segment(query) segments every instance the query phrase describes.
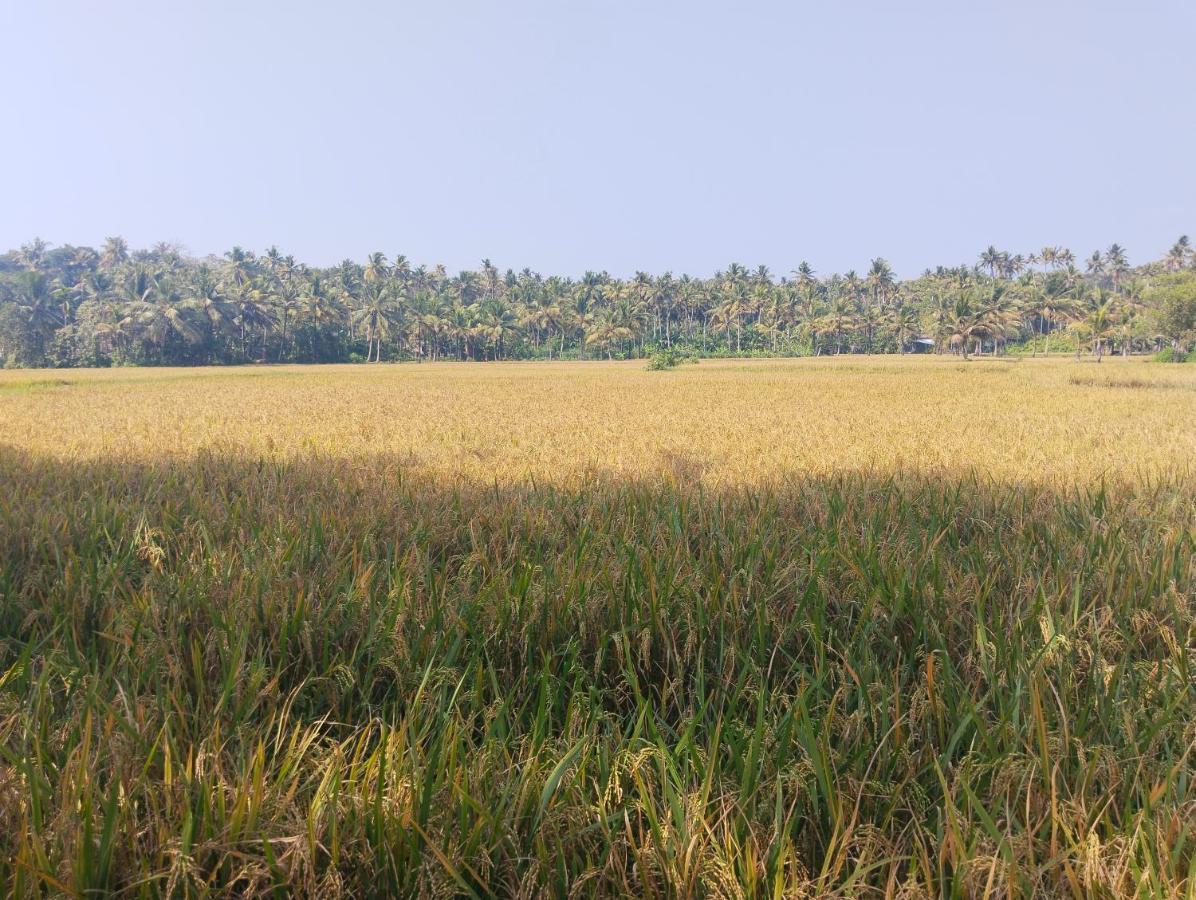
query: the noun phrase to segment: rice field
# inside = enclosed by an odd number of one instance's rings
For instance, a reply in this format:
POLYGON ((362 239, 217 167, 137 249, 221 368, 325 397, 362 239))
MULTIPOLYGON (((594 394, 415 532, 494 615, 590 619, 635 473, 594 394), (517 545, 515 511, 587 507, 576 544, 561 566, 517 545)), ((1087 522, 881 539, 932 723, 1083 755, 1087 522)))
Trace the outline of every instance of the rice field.
POLYGON ((711 361, 658 373, 635 363, 529 363, 0 372, 0 886, 13 896, 822 897, 1196 897, 1196 371, 1138 360, 855 358, 711 361))

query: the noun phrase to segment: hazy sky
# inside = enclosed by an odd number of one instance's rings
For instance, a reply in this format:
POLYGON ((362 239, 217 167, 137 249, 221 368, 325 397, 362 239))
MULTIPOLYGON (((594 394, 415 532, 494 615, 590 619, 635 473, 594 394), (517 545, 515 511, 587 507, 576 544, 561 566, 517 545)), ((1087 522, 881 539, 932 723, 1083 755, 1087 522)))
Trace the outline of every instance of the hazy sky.
POLYGON ((273 244, 305 261, 326 265, 375 250, 457 270, 489 257, 499 266, 573 275, 591 269, 709 274, 733 260, 786 273, 807 258, 820 273, 863 267, 881 254, 906 276, 937 264, 971 263, 989 242, 1016 251, 1063 243, 1081 255, 1120 241, 1136 262, 1159 256, 1181 232, 1196 232, 1196 8, 1191 0, 947 2, 663 2, 624 0, 349 2, 2 0, 0 249, 40 236, 54 243, 99 243, 106 235, 123 234, 135 247, 172 239, 197 254, 273 244))

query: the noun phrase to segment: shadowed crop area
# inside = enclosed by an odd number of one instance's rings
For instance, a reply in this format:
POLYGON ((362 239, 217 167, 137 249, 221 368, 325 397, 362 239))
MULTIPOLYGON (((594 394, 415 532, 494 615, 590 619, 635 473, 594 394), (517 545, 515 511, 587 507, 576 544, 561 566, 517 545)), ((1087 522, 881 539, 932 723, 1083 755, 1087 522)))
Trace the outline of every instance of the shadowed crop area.
POLYGON ((648 373, 638 364, 527 364, 0 373, 0 885, 12 895, 243 896, 280 892, 312 896, 977 897, 1189 896, 1196 872, 1196 373, 1144 362, 853 359, 721 362, 648 373))

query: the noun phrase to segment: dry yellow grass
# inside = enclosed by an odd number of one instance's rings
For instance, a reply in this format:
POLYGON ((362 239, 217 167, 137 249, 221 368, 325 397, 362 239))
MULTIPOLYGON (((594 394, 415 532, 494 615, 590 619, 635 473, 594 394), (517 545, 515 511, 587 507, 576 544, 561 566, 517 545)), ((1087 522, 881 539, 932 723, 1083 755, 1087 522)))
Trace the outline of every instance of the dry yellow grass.
POLYGON ((709 361, 668 372, 645 372, 642 363, 529 363, 134 370, 0 373, 0 442, 57 458, 158 458, 209 449, 288 457, 313 453, 343 457, 387 455, 424 473, 507 481, 528 478, 565 482, 594 471, 621 477, 672 474, 713 484, 752 483, 785 475, 850 470, 928 472, 974 469, 994 479, 1083 484, 1102 477, 1126 481, 1187 471, 1196 455, 1196 369, 1114 358, 1100 365, 1066 359, 980 360, 851 357, 807 360, 709 361))

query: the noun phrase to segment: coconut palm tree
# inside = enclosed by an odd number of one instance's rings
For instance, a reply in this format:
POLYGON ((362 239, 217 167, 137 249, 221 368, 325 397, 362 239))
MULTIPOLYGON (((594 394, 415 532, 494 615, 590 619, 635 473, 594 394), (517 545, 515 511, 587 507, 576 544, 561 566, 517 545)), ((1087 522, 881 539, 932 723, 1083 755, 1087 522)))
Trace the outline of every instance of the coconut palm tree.
POLYGON ((34 238, 33 240, 21 246, 17 253, 17 261, 28 270, 35 271, 40 268, 44 260, 46 253, 50 246, 47 242, 40 238, 34 238))
POLYGON ((263 362, 266 357, 266 342, 268 333, 275 325, 277 321, 272 309, 270 288, 266 285, 252 282, 234 287, 232 297, 237 312, 234 321, 240 328, 242 357, 250 359, 249 340, 256 329, 259 333, 259 356, 255 358, 263 362))
POLYGON ((958 292, 946 322, 949 345, 960 350, 965 360, 969 359, 969 343, 975 341, 978 349, 982 347, 983 339, 991 335, 994 329, 994 307, 1003 297, 1005 289, 1002 285, 995 285, 986 291, 981 285, 958 292))
POLYGON ((14 296, 17 307, 24 316, 25 324, 32 341, 32 351, 36 361, 40 361, 44 353, 46 344, 55 329, 63 323, 62 306, 50 280, 45 274, 31 268, 17 274, 14 296))
POLYGON ((862 332, 865 352, 871 354, 873 350, 875 334, 883 321, 883 312, 879 304, 873 302, 866 296, 861 296, 853 306, 853 319, 858 331, 862 332))
MULTIPOLYGON (((498 299, 503 295, 504 285, 497 269, 488 258, 482 260, 482 266, 480 274, 480 278, 482 297, 487 300, 498 299)), ((525 279, 531 280, 532 273, 525 269, 525 279)))
POLYGON ((1101 290, 1097 296, 1094 304, 1083 317, 1077 320, 1074 327, 1081 338, 1091 341, 1092 351, 1097 362, 1102 362, 1104 342, 1111 339, 1116 333, 1117 325, 1115 298, 1101 290))
POLYGON ((237 308, 224 294, 214 274, 208 266, 202 265, 193 275, 187 288, 190 305, 206 323, 211 335, 226 337, 231 335, 237 316, 237 308))
POLYGON ((606 351, 607 359, 613 359, 613 348, 617 343, 629 341, 633 335, 628 328, 617 324, 607 315, 602 315, 594 322, 587 331, 585 338, 585 346, 593 346, 606 351))
POLYGON ((1142 278, 1130 277, 1123 285, 1122 295, 1119 302, 1118 317, 1121 323, 1122 349, 1123 357, 1129 355, 1134 337, 1138 330, 1143 314, 1147 307, 1146 298, 1148 282, 1142 278))
POLYGON ((1017 338, 1025 324, 1021 305, 1016 301, 1014 293, 1003 289, 999 295, 995 291, 987 306, 988 335, 993 341, 992 351, 994 356, 1003 350, 1011 337, 1017 338))
POLYGON ((1038 258, 1042 265, 1052 269, 1057 268, 1060 264, 1059 260, 1060 254, 1060 247, 1048 245, 1043 247, 1038 254, 1038 258))
POLYGON ((356 299, 357 304, 351 316, 353 322, 364 329, 367 343, 366 362, 380 362, 382 341, 388 339, 394 329, 402 320, 402 312, 388 286, 380 279, 374 278, 363 282, 359 295, 356 299))
POLYGON ((678 305, 683 314, 683 328, 690 341, 698 342, 697 327, 700 322, 701 332, 700 338, 702 350, 706 350, 707 331, 710 315, 710 291, 705 283, 684 274, 678 281, 677 290, 678 305))
POLYGON ((301 306, 301 287, 295 278, 280 274, 270 282, 269 291, 270 300, 277 319, 281 322, 278 358, 280 362, 284 354, 289 351, 288 343, 290 322, 301 306))
POLYGON ((732 340, 732 327, 738 325, 743 308, 739 294, 735 291, 724 286, 719 290, 717 302, 710 312, 710 319, 712 326, 722 329, 728 350, 730 349, 732 340))
MULTIPOLYGON (((1033 333, 1041 338, 1041 349, 1044 354, 1047 349, 1047 336, 1057 320, 1072 308, 1073 283, 1062 273, 1053 270, 1040 277, 1033 276, 1019 283, 1019 291, 1022 301, 1022 311, 1033 333)), ((1039 351, 1031 344, 1032 354, 1039 351)))
POLYGON ((842 352, 843 337, 854 329, 855 317, 855 304, 850 293, 844 289, 833 292, 825 313, 820 318, 817 327, 819 335, 834 337, 835 356, 842 352))
POLYGON ((527 309, 526 320, 534 331, 542 331, 545 336, 545 344, 548 350, 549 359, 552 358, 554 334, 558 341, 559 355, 563 355, 568 319, 567 311, 560 301, 561 291, 549 289, 541 293, 534 304, 527 309))
POLYGON ((1104 259, 1105 270, 1111 279, 1114 293, 1119 293, 1121 281, 1129 271, 1129 265, 1126 250, 1115 242, 1107 250, 1104 259))
POLYGON ((347 311, 335 292, 319 274, 315 274, 304 286, 301 302, 301 313, 304 323, 309 326, 309 350, 314 360, 316 356, 315 339, 317 334, 335 333, 343 326, 347 318, 347 311))
POLYGON ((611 289, 608 294, 610 301, 608 316, 610 321, 621 333, 626 332, 627 350, 629 354, 636 337, 644 334, 648 319, 648 312, 636 291, 628 285, 616 283, 611 285, 611 289))
POLYGON ((432 292, 424 291, 417 294, 411 299, 409 321, 409 344, 421 362, 425 357, 434 361, 440 356, 441 337, 447 333, 448 323, 441 315, 441 307, 436 296, 432 292))
POLYGON ((1003 265, 1003 253, 997 249, 994 245, 990 245, 980 254, 979 261, 979 265, 984 268, 987 268, 990 276, 995 278, 1003 265))
POLYGON ((818 355, 819 351, 817 343, 818 331, 815 325, 819 313, 818 304, 818 295, 822 286, 816 276, 815 272, 808 262, 803 261, 794 273, 800 309, 795 318, 800 320, 811 339, 811 350, 814 355, 818 355))
POLYGON ((932 325, 936 352, 940 354, 949 346, 953 332, 952 326, 955 302, 951 294, 944 290, 935 290, 930 299, 930 317, 932 325))
POLYGON ((246 287, 254 275, 255 261, 252 253, 238 246, 234 247, 224 255, 228 261, 227 276, 232 285, 239 288, 246 287))
POLYGON ((673 308, 676 292, 676 286, 671 272, 666 271, 663 275, 656 279, 652 286, 649 301, 652 305, 656 318, 663 323, 663 329, 666 348, 672 349, 672 328, 673 308))
POLYGON ((272 274, 276 275, 280 274, 284 264, 284 258, 277 246, 271 245, 263 255, 262 260, 266 270, 272 274))
POLYGON ((734 325, 736 333, 736 352, 742 352, 742 320, 749 307, 747 281, 748 281, 747 270, 740 264, 733 262, 728 267, 720 280, 721 302, 715 312, 726 330, 728 346, 730 342, 730 327, 734 325))
POLYGON ((99 264, 100 268, 107 270, 115 269, 128 261, 129 257, 129 251, 127 243, 124 238, 116 236, 106 238, 100 255, 99 264))
POLYGON ((171 337, 176 336, 189 345, 196 345, 202 342, 205 335, 199 323, 194 306, 184 300, 179 291, 168 280, 155 280, 153 288, 135 311, 136 328, 143 338, 157 347, 160 356, 165 357, 167 344, 171 337))
POLYGON ((1181 235, 1169 250, 1165 260, 1165 266, 1170 271, 1177 271, 1187 265, 1192 256, 1193 252, 1189 237, 1185 235, 1181 235))
POLYGON ((389 275, 390 270, 386 255, 378 251, 370 254, 362 271, 363 279, 368 282, 374 282, 383 280, 389 275))
POLYGON ((895 279, 893 271, 887 261, 878 257, 871 261, 870 268, 866 278, 866 283, 871 295, 873 305, 879 308, 887 308, 889 297, 895 284, 895 279))
POLYGON ((888 311, 887 322, 893 330, 896 340, 898 352, 905 354, 908 342, 920 332, 920 318, 916 309, 912 304, 899 301, 888 311))
POLYGON ((789 307, 785 293, 782 289, 775 287, 768 288, 760 287, 763 294, 760 300, 760 316, 756 324, 757 331, 767 339, 772 353, 776 354, 778 347, 778 340, 785 327, 789 311, 789 307))
POLYGON ((458 359, 463 361, 472 357, 472 336, 473 316, 471 309, 454 300, 449 306, 442 318, 444 323, 444 333, 455 345, 455 349, 458 359))
POLYGON ((127 360, 130 345, 134 339, 136 323, 132 315, 125 314, 126 310, 119 310, 114 302, 104 302, 101 307, 93 331, 97 352, 110 356, 114 362, 121 364, 127 360))
POLYGON ((479 305, 475 333, 484 345, 491 347, 492 357, 495 361, 505 354, 505 343, 519 332, 518 322, 513 309, 507 304, 500 302, 496 298, 487 300, 479 305))

